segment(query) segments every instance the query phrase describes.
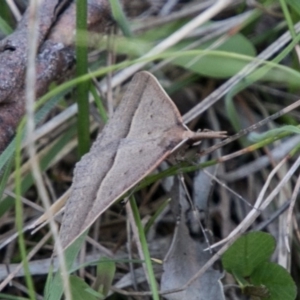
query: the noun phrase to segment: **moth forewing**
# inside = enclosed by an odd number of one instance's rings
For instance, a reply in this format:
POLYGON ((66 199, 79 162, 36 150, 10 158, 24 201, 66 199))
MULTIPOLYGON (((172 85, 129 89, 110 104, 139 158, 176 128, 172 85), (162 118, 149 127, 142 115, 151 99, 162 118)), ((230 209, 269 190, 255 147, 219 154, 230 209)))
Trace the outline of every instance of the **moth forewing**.
MULTIPOLYGON (((86 154, 76 166, 71 190, 71 194, 66 206, 61 228, 60 235, 62 245, 65 249, 79 236, 90 227, 95 220, 111 205, 125 193, 155 169, 169 154, 186 140, 212 137, 211 133, 195 133, 186 129, 179 112, 175 105, 165 92, 156 79, 150 73, 143 71, 134 76, 120 104, 112 117, 97 138, 88 154, 86 154)), ((213 137, 221 137, 216 133, 213 137)))

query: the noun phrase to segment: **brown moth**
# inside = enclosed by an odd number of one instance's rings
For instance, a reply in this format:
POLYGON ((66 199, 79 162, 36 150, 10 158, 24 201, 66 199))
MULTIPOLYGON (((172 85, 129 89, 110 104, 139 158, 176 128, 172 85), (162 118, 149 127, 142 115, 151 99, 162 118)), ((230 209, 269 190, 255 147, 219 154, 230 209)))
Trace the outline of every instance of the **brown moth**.
POLYGON ((179 111, 160 85, 154 76, 144 71, 136 74, 116 111, 94 143, 89 153, 83 156, 80 162, 76 165, 70 197, 67 202, 60 232, 60 236, 63 248, 67 247, 81 234, 90 227, 93 223, 103 212, 126 192, 150 173, 177 147, 187 140, 198 140, 202 138, 213 138, 224 137, 224 132, 206 132, 196 133, 187 129, 183 122, 179 111))

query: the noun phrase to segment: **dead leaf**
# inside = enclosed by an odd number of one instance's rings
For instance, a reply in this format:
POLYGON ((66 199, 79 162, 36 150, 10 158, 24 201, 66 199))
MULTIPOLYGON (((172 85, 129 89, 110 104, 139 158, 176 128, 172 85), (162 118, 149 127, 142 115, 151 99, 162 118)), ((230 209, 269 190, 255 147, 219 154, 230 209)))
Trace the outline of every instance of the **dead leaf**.
MULTIPOLYGON (((161 290, 165 291, 179 288, 185 285, 189 279, 193 277, 212 256, 208 251, 203 251, 208 246, 206 241, 203 236, 203 232, 199 226, 200 219, 187 220, 191 215, 196 216, 195 211, 193 212, 189 202, 186 197, 186 193, 177 177, 175 177, 171 193, 172 199, 171 209, 177 220, 180 215, 180 221, 176 228, 171 247, 167 254, 163 264, 163 274, 161 280, 161 290), (197 226, 198 231, 194 230, 197 226)), ((218 268, 210 267, 204 274, 183 290, 175 293, 165 294, 164 297, 169 300, 194 299, 205 299, 224 300, 225 298, 222 285, 220 279, 224 276, 218 268)), ((207 187, 211 188, 211 179, 205 176, 204 183, 207 187)), ((206 204, 209 193, 203 193, 201 202, 206 204)), ((209 231, 205 234, 209 235, 209 231)))

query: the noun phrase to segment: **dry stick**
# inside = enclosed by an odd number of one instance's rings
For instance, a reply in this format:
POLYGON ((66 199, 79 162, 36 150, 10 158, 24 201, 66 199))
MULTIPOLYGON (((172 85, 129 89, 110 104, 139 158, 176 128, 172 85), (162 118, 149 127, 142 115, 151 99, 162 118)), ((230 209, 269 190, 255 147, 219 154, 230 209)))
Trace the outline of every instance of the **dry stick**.
POLYGON ((297 55, 298 61, 299 63, 300 59, 300 46, 298 45, 295 46, 295 51, 297 55))
POLYGON ((262 204, 260 208, 261 212, 262 211, 268 206, 279 191, 290 178, 294 173, 299 166, 300 164, 300 155, 284 177, 281 181, 277 186, 275 190, 273 191, 272 192, 262 204))
MULTIPOLYGON (((33 202, 29 200, 24 197, 21 196, 21 200, 23 203, 36 210, 39 212, 44 212, 44 209, 39 205, 34 202, 33 202)), ((16 198, 16 194, 15 193, 10 191, 6 189, 5 189, 3 193, 6 195, 11 197, 15 199, 16 198)))
POLYGON ((291 202, 290 198, 289 200, 285 200, 287 201, 279 207, 275 212, 273 212, 271 216, 266 219, 266 220, 259 224, 253 227, 254 228, 250 231, 261 231, 263 230, 276 219, 284 212, 287 210, 291 202))
POLYGON ((300 239, 300 233, 297 221, 297 220, 294 216, 293 221, 293 225, 296 237, 297 237, 299 242, 300 239))
MULTIPOLYGON (((18 231, 13 233, 9 236, 9 237, 5 239, 5 241, 0 244, 0 250, 2 249, 14 240, 19 236, 19 232, 18 231)), ((30 225, 26 225, 24 226, 23 224, 22 232, 23 234, 28 230, 30 225)))
MULTIPOLYGON (((53 269, 53 273, 57 271, 59 267, 59 263, 57 257, 52 258, 48 258, 35 260, 30 261, 30 273, 33 275, 47 275, 48 271, 52 264, 53 269)), ((5 280, 7 276, 7 267, 4 263, 0 264, 0 281, 5 280)), ((90 263, 99 261, 99 252, 95 254, 88 254, 86 258, 86 263, 90 263)), ((18 272, 13 275, 13 278, 20 277, 24 277, 24 271, 21 267, 18 272)), ((10 273, 15 272, 16 267, 18 269, 20 264, 13 263, 8 266, 13 271, 10 273)), ((73 269, 71 270, 78 269, 80 266, 78 259, 74 262, 74 263, 72 267, 73 269)), ((117 259, 123 259, 125 255, 121 254, 117 256, 117 259)), ((105 253, 100 252, 100 256, 107 256, 107 254, 105 253)), ((115 257, 111 255, 109 257, 113 258, 115 257)), ((49 231, 49 237, 51 237, 50 233, 49 231)))
MULTIPOLYGON (((35 123, 34 118, 35 109, 34 108, 35 104, 36 78, 36 66, 35 62, 38 44, 39 32, 39 24, 38 9, 41 4, 40 2, 32 0, 29 7, 30 16, 28 24, 28 64, 26 74, 26 83, 25 87, 26 103, 26 111, 28 119, 27 124, 27 139, 28 143, 27 147, 33 174, 38 192, 46 211, 48 211, 51 205, 41 173, 34 142, 32 138, 34 134, 35 123)), ((71 300, 72 298, 68 277, 68 273, 66 263, 63 254, 63 250, 58 235, 57 227, 53 218, 50 218, 50 229, 55 241, 56 252, 60 261, 62 281, 63 281, 64 293, 67 300, 71 300)))
MULTIPOLYGON (((291 261, 291 255, 286 247, 285 242, 285 233, 287 218, 287 212, 280 215, 278 219, 278 231, 277 246, 278 254, 276 260, 277 264, 281 265, 284 268, 290 273, 291 261)), ((293 182, 291 181, 285 185, 285 186, 279 194, 277 198, 276 204, 281 205, 288 199, 291 198, 292 192, 292 188, 293 182)), ((284 177, 289 167, 286 163, 278 172, 276 176, 279 180, 284 177)), ((276 161, 272 155, 272 153, 266 149, 266 153, 269 157, 271 166, 273 168, 276 163, 276 161)), ((291 150, 285 155, 287 155, 290 153, 295 151, 291 150)), ((285 144, 284 142, 280 143, 280 142, 276 144, 285 144)), ((296 137, 300 138, 300 135, 296 135, 296 137)))
MULTIPOLYGON (((226 173, 224 172, 221 178, 226 176, 226 184, 233 182, 242 178, 245 178, 251 174, 257 172, 271 164, 270 158, 272 158, 272 161, 280 161, 284 157, 290 153, 300 142, 300 137, 299 133, 289 137, 275 147, 270 151, 269 155, 263 155, 259 157, 255 160, 251 162, 244 164, 237 169, 226 173)), ((251 151, 257 150, 255 143, 253 146, 249 146, 249 149, 252 148, 251 151)))
MULTIPOLYGON (((268 155, 261 156, 254 161, 250 163, 244 165, 233 171, 226 173, 226 182, 232 182, 241 178, 247 177, 248 175, 256 172, 269 165, 270 161, 270 154, 273 160, 280 160, 299 144, 300 140, 300 134, 291 137, 283 143, 280 143, 277 147, 273 148, 268 155)), ((235 152, 231 154, 220 158, 217 162, 224 162, 243 154, 251 152, 260 148, 255 146, 254 144, 235 152)))
MULTIPOLYGON (((22 284, 18 282, 20 281, 12 280, 11 282, 11 286, 12 286, 17 289, 21 292, 22 292, 26 294, 28 294, 28 289, 22 284)), ((35 298, 33 299, 38 300, 44 300, 44 297, 43 297, 35 292, 35 298)))
POLYGON ((210 173, 205 169, 203 169, 204 173, 216 182, 221 186, 227 190, 236 197, 242 201, 248 206, 253 207, 246 199, 236 192, 223 182, 217 178, 217 177, 210 173))
POLYGON ((163 25, 163 24, 171 22, 188 16, 193 15, 202 11, 215 3, 215 0, 210 0, 208 1, 199 3, 182 9, 162 18, 161 17, 155 18, 151 18, 148 20, 142 20, 139 24, 135 26, 133 25, 132 31, 134 32, 144 30, 142 31, 147 30, 151 28, 163 25))
POLYGON ((6 2, 10 9, 16 20, 16 21, 20 21, 21 17, 22 17, 20 12, 18 8, 14 2, 13 0, 6 0, 6 2))
MULTIPOLYGON (((23 197, 20 197, 21 200, 23 204, 25 204, 34 209, 40 212, 44 212, 44 208, 31 201, 23 197)), ((19 233, 17 232, 15 232, 3 241, 0 245, 0 250, 17 238, 19 233)), ((13 198, 16 198, 16 194, 6 189, 4 190, 4 194, 5 194, 13 198)), ((22 231, 22 233, 24 233, 28 230, 29 230, 31 225, 30 224, 28 225, 23 226, 22 231)))
MULTIPOLYGON (((40 249, 46 242, 51 236, 51 232, 48 232, 36 245, 29 253, 27 256, 27 260, 30 260, 40 249)), ((0 285, 0 291, 11 281, 22 268, 23 266, 22 261, 15 269, 14 271, 9 274, 6 278, 0 285)))
POLYGON ((34 234, 50 222, 50 220, 54 220, 57 215, 63 211, 65 203, 66 203, 71 193, 71 189, 69 188, 58 200, 54 202, 50 208, 41 216, 31 224, 28 227, 29 230, 34 228, 34 230, 30 234, 34 234))
MULTIPOLYGON (((256 123, 251 126, 247 128, 242 130, 236 134, 209 148, 205 150, 200 152, 199 155, 205 155, 232 142, 245 135, 263 126, 273 120, 276 119, 289 112, 300 106, 300 100, 299 100, 281 110, 277 112, 265 119, 256 123)), ((247 152, 247 147, 246 150, 244 149, 238 151, 232 154, 219 158, 218 161, 223 162, 227 160, 231 159, 244 153, 247 152)))
POLYGON ((289 240, 290 226, 291 228, 293 210, 299 193, 300 187, 300 175, 299 175, 292 195, 291 200, 290 206, 288 212, 286 227, 285 238, 285 243, 288 250, 290 253, 290 248, 289 244, 290 244, 289 240))

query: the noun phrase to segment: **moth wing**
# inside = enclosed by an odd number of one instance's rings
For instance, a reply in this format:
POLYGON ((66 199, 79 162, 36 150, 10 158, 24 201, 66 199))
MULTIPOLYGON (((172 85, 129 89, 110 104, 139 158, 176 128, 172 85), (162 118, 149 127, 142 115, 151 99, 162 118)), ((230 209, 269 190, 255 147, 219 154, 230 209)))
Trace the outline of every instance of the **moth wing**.
POLYGON ((90 226, 110 205, 157 167, 159 163, 165 159, 176 145, 182 141, 182 134, 185 130, 181 117, 176 107, 153 76, 145 71, 136 74, 115 113, 95 142, 90 151, 76 166, 74 173, 71 195, 66 206, 60 233, 62 245, 65 248, 90 226))

